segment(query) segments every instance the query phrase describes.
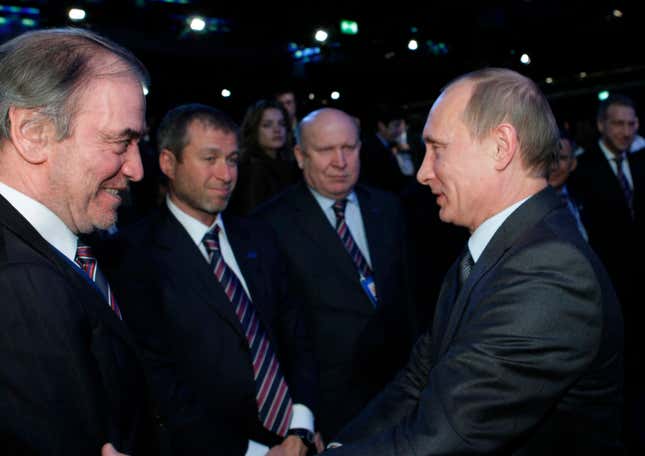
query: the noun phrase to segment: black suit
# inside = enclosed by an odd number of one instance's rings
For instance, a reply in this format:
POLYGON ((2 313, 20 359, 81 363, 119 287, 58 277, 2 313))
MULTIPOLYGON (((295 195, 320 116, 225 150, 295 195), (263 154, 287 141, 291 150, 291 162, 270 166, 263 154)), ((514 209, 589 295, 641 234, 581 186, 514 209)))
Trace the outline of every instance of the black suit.
POLYGON ((376 310, 360 285, 357 270, 334 229, 305 184, 300 183, 259 209, 258 215, 272 225, 278 237, 279 244, 289 261, 289 286, 301 296, 306 307, 306 320, 314 341, 314 352, 320 374, 320 408, 317 422, 325 437, 329 438, 360 410, 392 377, 398 368, 404 364, 415 336, 413 302, 410 296, 409 276, 402 211, 395 197, 384 192, 359 186, 355 190, 360 206, 372 263, 379 303, 376 310))
MULTIPOLYGON (((125 231, 115 254, 119 258, 112 266, 111 283, 125 298, 120 301, 125 321, 131 328, 143 350, 146 370, 163 420, 167 423, 171 447, 176 454, 207 454, 240 455, 244 453, 249 439, 268 445, 277 444, 282 439, 263 428, 258 418, 254 377, 249 346, 233 307, 207 261, 184 228, 165 206, 159 212, 125 231)), ((298 308, 286 293, 284 266, 271 238, 271 229, 256 222, 224 217, 224 224, 228 238, 258 314, 268 333, 295 403, 303 403, 311 408, 315 375, 298 315, 298 308)))
POLYGON ((146 446, 153 446, 145 400, 146 395, 143 373, 139 367, 134 344, 125 327, 87 276, 37 233, 35 229, 0 195, 0 454, 85 455, 99 455, 103 444, 110 442, 120 451, 132 454, 146 454, 146 446))
POLYGON ((629 255, 643 259, 643 220, 645 216, 645 156, 636 154, 628 154, 628 160, 633 182, 633 201, 636 218, 632 219, 624 196, 618 180, 605 156, 597 145, 584 153, 578 160, 578 167, 569 179, 568 187, 572 195, 581 206, 581 215, 583 223, 588 232, 591 245, 606 266, 622 302, 627 320, 631 312, 637 310, 631 306, 641 307, 639 280, 643 277, 642 261, 629 261, 629 255))
POLYGON ((643 430, 645 423, 645 395, 642 390, 645 379, 642 373, 642 329, 645 322, 641 281, 645 275, 643 264, 645 253, 645 154, 639 153, 627 154, 633 185, 633 202, 635 218, 631 218, 628 207, 618 180, 605 156, 597 144, 579 157, 577 168, 569 180, 568 187, 573 195, 581 204, 581 217, 589 236, 589 243, 605 265, 611 277, 622 305, 625 319, 626 390, 627 426, 634 431, 628 431, 628 442, 636 455, 645 451, 645 436, 643 430))
MULTIPOLYGON (((361 169, 360 178, 361 183, 378 188, 396 193, 399 192, 414 182, 414 176, 407 176, 402 173, 394 153, 385 145, 375 133, 366 138, 361 147, 360 154, 361 169)), ((411 154, 411 150, 406 152, 411 154)))
POLYGON ((347 444, 330 454, 383 456, 402 455, 512 454, 517 455, 594 454, 620 454, 620 434, 622 362, 622 322, 619 305, 606 272, 579 233, 572 217, 550 187, 532 197, 506 219, 479 257, 460 292, 457 288, 457 264, 453 265, 442 287, 432 330, 419 339, 410 361, 393 382, 337 438, 347 444))

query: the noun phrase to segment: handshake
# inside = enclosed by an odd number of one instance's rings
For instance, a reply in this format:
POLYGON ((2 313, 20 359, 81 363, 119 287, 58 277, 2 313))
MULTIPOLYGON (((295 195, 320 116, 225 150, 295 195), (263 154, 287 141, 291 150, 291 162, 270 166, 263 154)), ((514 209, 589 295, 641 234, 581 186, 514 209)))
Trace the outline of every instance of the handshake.
POLYGON ((289 429, 286 437, 281 444, 273 447, 267 454, 267 456, 311 456, 323 452, 325 448, 321 434, 318 432, 314 433, 306 429, 299 428, 289 429))

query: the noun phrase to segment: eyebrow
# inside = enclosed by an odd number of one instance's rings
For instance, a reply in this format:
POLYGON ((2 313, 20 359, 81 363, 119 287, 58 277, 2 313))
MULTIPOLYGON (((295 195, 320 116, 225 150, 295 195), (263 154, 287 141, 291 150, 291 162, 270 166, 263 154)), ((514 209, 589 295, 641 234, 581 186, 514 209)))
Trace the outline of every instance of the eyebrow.
POLYGON ((142 136, 142 132, 129 128, 127 128, 119 132, 114 133, 108 132, 102 132, 101 135, 103 139, 109 142, 119 142, 127 139, 130 140, 139 140, 142 136))
POLYGON ((424 143, 428 144, 441 145, 447 145, 447 142, 443 141, 441 141, 429 135, 424 135, 423 137, 424 143))

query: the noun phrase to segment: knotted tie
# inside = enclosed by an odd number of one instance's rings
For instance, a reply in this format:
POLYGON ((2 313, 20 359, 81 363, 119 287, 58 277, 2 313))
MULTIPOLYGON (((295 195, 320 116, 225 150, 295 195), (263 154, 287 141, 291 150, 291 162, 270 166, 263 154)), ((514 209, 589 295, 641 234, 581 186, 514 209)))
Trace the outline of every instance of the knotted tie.
POLYGON ((344 246, 362 277, 369 277, 372 275, 372 271, 370 267, 353 238, 345 220, 345 211, 347 200, 345 199, 335 201, 333 208, 336 218, 336 230, 344 246))
POLYGON ((203 239, 204 244, 209 255, 210 264, 217 278, 234 308, 235 313, 240 322, 251 351, 253 368, 256 387, 256 398, 260 420, 267 429, 281 436, 285 436, 292 417, 292 401, 276 355, 273 350, 266 331, 257 315, 253 304, 236 275, 226 264, 221 253, 219 241, 219 234, 220 228, 217 224, 211 231, 207 232, 203 239))
POLYGON ((121 313, 111 288, 107 280, 100 270, 98 266, 97 260, 93 254, 90 246, 80 239, 77 241, 77 248, 75 261, 86 273, 90 277, 107 301, 111 309, 115 312, 119 319, 122 319, 121 313))
POLYGON ((459 276, 459 289, 461 289, 469 276, 473 266, 474 262, 472 257, 468 248, 467 247, 465 252, 462 256, 459 263, 459 272, 458 270, 459 276))
POLYGON ((614 158, 617 168, 617 177, 619 181, 620 186, 629 209, 632 219, 635 217, 633 205, 633 192, 625 175, 623 171, 622 165, 625 158, 625 154, 624 152, 619 155, 616 155, 614 158))

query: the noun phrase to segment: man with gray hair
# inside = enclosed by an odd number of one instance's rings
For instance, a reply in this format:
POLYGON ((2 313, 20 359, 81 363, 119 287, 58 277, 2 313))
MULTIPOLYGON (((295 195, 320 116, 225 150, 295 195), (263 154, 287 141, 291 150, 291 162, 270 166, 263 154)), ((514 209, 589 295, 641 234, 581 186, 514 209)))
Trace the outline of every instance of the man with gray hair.
POLYGON ((146 69, 129 51, 94 33, 72 29, 54 29, 26 33, 0 45, 0 264, 0 454, 114 454, 115 450, 145 455, 154 439, 143 439, 146 411, 144 382, 133 343, 122 321, 118 301, 101 271, 101 267, 83 236, 97 229, 106 229, 116 221, 116 212, 130 181, 139 181, 143 175, 137 142, 144 129, 146 69))
POLYGON ((406 368, 336 437, 334 455, 422 455, 505 454, 511 455, 580 454, 622 454, 620 431, 622 392, 622 322, 619 305, 606 271, 577 230, 575 221, 552 188, 548 187, 546 177, 557 151, 558 131, 549 104, 533 82, 518 73, 503 69, 485 69, 460 77, 443 90, 430 111, 423 133, 426 149, 425 159, 416 177, 436 194, 441 220, 469 228, 471 236, 462 256, 448 271, 439 296, 433 328, 419 339, 406 368))

